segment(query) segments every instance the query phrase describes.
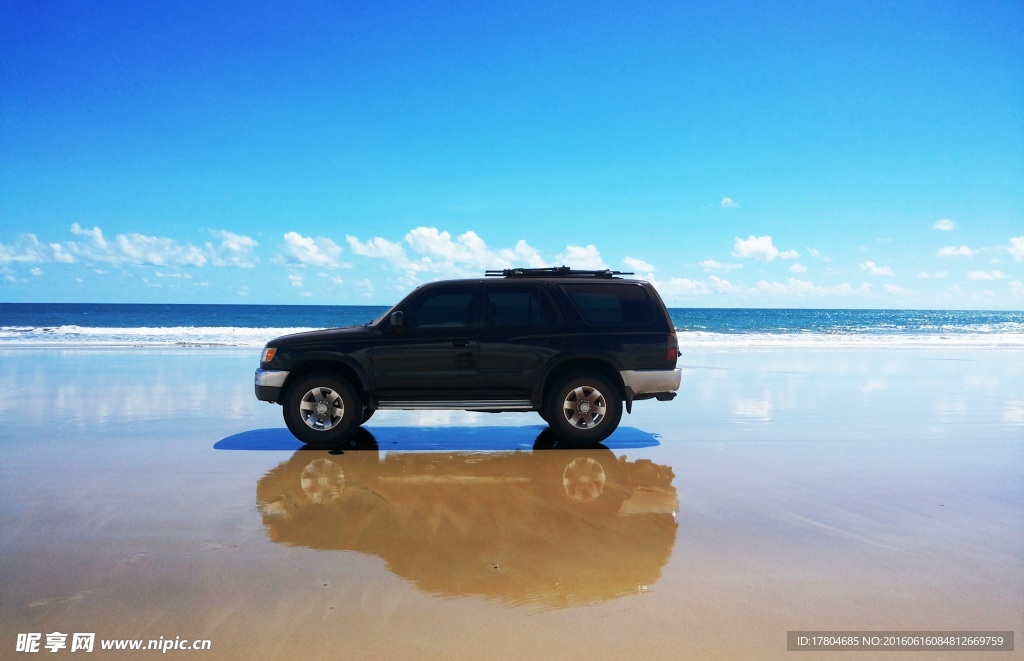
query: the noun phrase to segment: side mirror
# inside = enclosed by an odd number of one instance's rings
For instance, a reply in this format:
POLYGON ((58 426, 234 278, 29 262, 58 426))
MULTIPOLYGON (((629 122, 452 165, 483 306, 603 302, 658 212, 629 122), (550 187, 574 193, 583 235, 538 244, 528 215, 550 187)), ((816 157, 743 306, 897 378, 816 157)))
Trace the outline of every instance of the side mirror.
POLYGON ((392 331, 401 331, 404 327, 404 311, 397 311, 392 313, 390 317, 389 326, 392 331))

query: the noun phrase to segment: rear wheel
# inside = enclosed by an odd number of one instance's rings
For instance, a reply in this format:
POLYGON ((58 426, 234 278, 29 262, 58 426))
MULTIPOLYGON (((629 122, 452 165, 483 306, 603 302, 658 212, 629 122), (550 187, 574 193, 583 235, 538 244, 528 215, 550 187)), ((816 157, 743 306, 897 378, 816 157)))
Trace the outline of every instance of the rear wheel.
POLYGON ((622 412, 622 403, 619 392, 606 377, 596 373, 576 373, 562 379, 549 391, 545 416, 556 435, 573 444, 584 446, 596 445, 609 436, 618 426, 622 412))
POLYGON ((348 381, 330 373, 318 373, 303 377, 290 386, 282 404, 285 423, 294 436, 305 443, 313 445, 332 445, 349 438, 363 420, 363 405, 358 393, 348 381))

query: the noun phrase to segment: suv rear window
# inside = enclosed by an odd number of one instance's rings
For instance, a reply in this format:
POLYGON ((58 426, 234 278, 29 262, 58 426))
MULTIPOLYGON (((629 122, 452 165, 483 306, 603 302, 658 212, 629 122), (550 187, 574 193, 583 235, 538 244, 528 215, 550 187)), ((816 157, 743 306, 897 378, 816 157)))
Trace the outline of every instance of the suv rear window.
POLYGON ((651 320, 652 306, 648 295, 642 286, 629 284, 614 285, 604 284, 562 285, 563 290, 568 294, 586 321, 591 324, 598 325, 645 323, 651 320))

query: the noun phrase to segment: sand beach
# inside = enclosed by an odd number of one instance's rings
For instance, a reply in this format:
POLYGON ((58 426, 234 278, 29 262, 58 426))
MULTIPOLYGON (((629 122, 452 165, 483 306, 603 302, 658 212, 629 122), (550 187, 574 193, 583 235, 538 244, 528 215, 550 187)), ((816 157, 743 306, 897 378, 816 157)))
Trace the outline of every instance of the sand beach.
MULTIPOLYGON (((102 641, 137 640, 172 644, 167 658, 241 659, 320 658, 645 658, 756 659, 821 658, 787 650, 787 631, 1016 631, 1024 630, 1024 355, 1019 349, 766 347, 720 350, 706 345, 683 353, 683 387, 673 403, 640 402, 602 449, 554 450, 537 415, 381 412, 348 448, 306 451, 285 431, 278 407, 255 401, 250 383, 258 352, 250 349, 3 349, 0 372, 3 459, 0 474, 0 658, 32 658, 16 651, 38 633, 38 652, 51 658, 46 643, 67 640, 51 657, 70 656, 74 634, 93 634, 96 658, 150 658, 164 651, 101 650, 102 641), (183 648, 207 640, 210 649, 183 648)), ((1015 658, 1020 652, 930 652, 926 658, 1015 658)), ((922 658, 919 652, 887 652, 883 658, 922 658)))

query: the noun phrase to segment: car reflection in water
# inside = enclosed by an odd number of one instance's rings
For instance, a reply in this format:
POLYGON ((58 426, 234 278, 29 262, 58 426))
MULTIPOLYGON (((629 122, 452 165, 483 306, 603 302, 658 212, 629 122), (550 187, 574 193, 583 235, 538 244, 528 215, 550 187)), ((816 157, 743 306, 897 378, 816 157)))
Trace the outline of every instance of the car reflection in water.
POLYGON ((381 457, 375 439, 364 428, 342 453, 300 451, 258 481, 256 498, 269 536, 274 542, 317 549, 355 551, 381 557, 389 569, 426 592, 446 596, 481 596, 511 605, 547 609, 601 602, 646 590, 658 580, 675 544, 677 499, 672 469, 646 460, 628 461, 606 449, 557 450, 548 430, 538 437, 534 452, 390 452, 381 457))

